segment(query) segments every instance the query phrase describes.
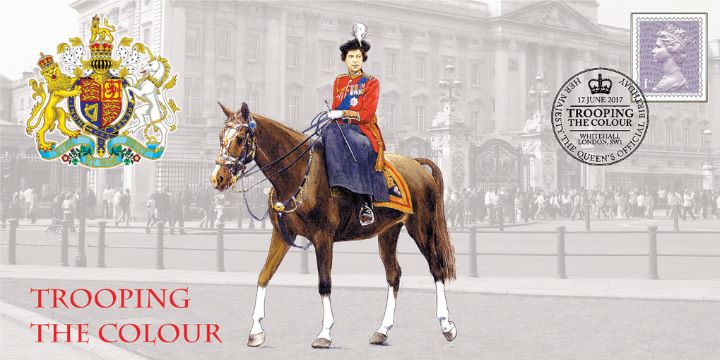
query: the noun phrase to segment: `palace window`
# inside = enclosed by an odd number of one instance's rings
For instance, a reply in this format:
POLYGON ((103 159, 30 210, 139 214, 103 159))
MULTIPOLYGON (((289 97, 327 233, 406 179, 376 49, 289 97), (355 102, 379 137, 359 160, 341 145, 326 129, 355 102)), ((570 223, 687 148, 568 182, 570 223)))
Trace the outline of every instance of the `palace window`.
POLYGON ((146 45, 152 47, 151 40, 151 23, 146 23, 142 25, 142 39, 141 41, 146 45))
POLYGON ((335 54, 335 50, 333 45, 328 43, 322 43, 321 46, 321 67, 323 71, 331 71, 333 68, 333 60, 336 60, 335 54))
POLYGON ((684 128, 683 129, 683 147, 690 147, 691 145, 690 129, 686 127, 684 128))
POLYGON ((219 29, 218 34, 216 45, 217 49, 217 54, 219 58, 228 59, 231 57, 232 42, 232 38, 231 31, 226 29, 219 29))
POLYGON ((300 96, 296 95, 288 95, 286 103, 286 109, 287 125, 291 126, 297 126, 299 119, 299 112, 300 96))
POLYGON ((393 78, 397 76, 396 72, 397 64, 397 56, 396 52, 392 51, 386 51, 385 58, 385 76, 389 78, 393 78))
POLYGON ((191 79, 186 79, 185 88, 185 95, 184 108, 187 113, 189 117, 194 118, 199 116, 200 111, 200 87, 194 84, 191 79))
POLYGON ((223 80, 219 80, 218 83, 217 96, 219 101, 226 106, 231 109, 235 109, 235 106, 233 96, 233 81, 229 79, 225 79, 223 80))
POLYGON ((200 48, 201 36, 200 29, 196 27, 188 27, 186 37, 186 54, 190 56, 200 56, 200 48))
POLYGON ((415 54, 415 76, 416 80, 419 80, 424 81, 426 78, 427 59, 427 55, 423 54, 415 54))
POLYGON ((395 129, 395 103, 385 102, 382 109, 383 113, 382 118, 384 124, 380 125, 389 129, 395 129))
POLYGON ((470 78, 470 82, 471 86, 480 86, 481 84, 481 66, 480 62, 476 61, 471 61, 470 64, 469 74, 470 78))
POLYGON ((252 86, 251 86, 247 93, 247 97, 245 100, 249 107, 251 112, 259 112, 260 110, 260 98, 259 91, 252 86))
POLYGON ((665 145, 669 146, 673 146, 674 145, 673 136, 673 130, 671 125, 666 125, 665 132, 665 145))
POLYGON ((258 62, 260 60, 261 46, 261 38, 260 34, 250 33, 247 39, 247 53, 246 57, 248 61, 254 62, 258 62))
POLYGON ((471 124, 474 130, 480 128, 480 123, 481 119, 479 110, 471 110, 470 112, 471 124))
POLYGON ((421 134, 424 129, 425 124, 426 110, 426 106, 422 105, 417 105, 415 109, 416 130, 418 134, 421 134))
POLYGON ((299 53, 300 43, 295 40, 291 40, 287 42, 286 61, 287 67, 293 68, 297 68, 299 64, 299 53))

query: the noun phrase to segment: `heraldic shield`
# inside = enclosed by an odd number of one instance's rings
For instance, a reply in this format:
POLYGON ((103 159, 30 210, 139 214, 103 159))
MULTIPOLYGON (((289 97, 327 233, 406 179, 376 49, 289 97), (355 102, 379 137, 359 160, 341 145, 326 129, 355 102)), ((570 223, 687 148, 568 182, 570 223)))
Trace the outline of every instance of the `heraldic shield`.
POLYGON ((59 62, 52 56, 41 53, 38 64, 42 78, 29 80, 35 102, 27 121, 26 134, 35 138, 38 152, 43 159, 50 160, 58 158, 71 165, 105 168, 136 163, 142 159, 158 160, 166 150, 168 134, 176 130, 178 107, 168 93, 177 83, 177 74, 170 76, 170 65, 168 59, 152 53, 150 48, 125 36, 115 44, 113 34, 116 30, 106 17, 101 25, 101 17, 96 15, 92 20, 88 46, 79 38, 71 38, 69 43, 60 43, 57 48, 59 62), (56 129, 67 138, 59 143, 47 139, 47 135, 56 129))
POLYGON ((102 84, 91 78, 80 79, 81 96, 80 97, 81 102, 80 107, 82 116, 96 127, 101 129, 105 128, 117 120, 121 112, 123 95, 122 88, 122 81, 119 79, 109 79, 102 84))

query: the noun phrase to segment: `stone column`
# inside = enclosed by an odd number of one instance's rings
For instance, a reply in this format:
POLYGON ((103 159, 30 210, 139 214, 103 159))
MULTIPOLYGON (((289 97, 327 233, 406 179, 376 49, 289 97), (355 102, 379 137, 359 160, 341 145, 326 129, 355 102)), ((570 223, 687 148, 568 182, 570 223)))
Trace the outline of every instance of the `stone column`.
POLYGON ((491 41, 493 45, 492 49, 494 61, 494 66, 495 72, 493 81, 494 97, 494 102, 495 110, 493 118, 495 130, 500 132, 510 130, 509 111, 509 89, 507 81, 508 77, 508 41, 500 38, 496 38, 491 41))
POLYGON ((583 61, 583 51, 578 49, 571 49, 570 52, 571 61, 572 73, 571 75, 579 72, 585 69, 585 67, 583 61))
POLYGON ((533 71, 528 68, 527 53, 529 49, 529 44, 525 41, 520 40, 517 41, 518 47, 517 57, 518 65, 518 82, 521 88, 522 89, 516 93, 522 98, 516 104, 521 113, 517 120, 516 128, 522 129, 524 122, 531 114, 528 110, 529 100, 527 97, 527 80, 533 71))
POLYGON ((573 75, 565 72, 565 61, 564 57, 566 53, 565 48, 558 46, 555 50, 555 78, 551 82, 549 86, 551 93, 555 94, 569 77, 573 75))
POLYGON ((509 127, 511 131, 517 131, 522 130, 526 117, 526 106, 527 100, 526 83, 524 75, 524 68, 521 63, 521 57, 523 57, 522 63, 524 63, 524 55, 523 42, 513 39, 508 42, 509 55, 516 60, 517 68, 514 72, 509 70, 509 58, 508 61, 508 75, 507 82, 513 93, 512 99, 509 99, 509 127))
POLYGON ((536 43, 536 71, 534 75, 537 75, 537 73, 543 73, 544 76, 545 66, 544 60, 545 54, 545 47, 546 45, 544 43, 540 42, 541 43, 536 43))
MULTIPOLYGON (((439 81, 445 64, 441 64, 441 57, 440 59, 441 48, 440 44, 442 37, 442 33, 429 29, 428 34, 430 41, 430 48, 428 70, 428 88, 431 99, 436 99, 440 97, 439 90, 436 85, 439 81)), ((412 113, 412 108, 410 111, 410 116, 415 116, 412 113)))
POLYGON ((216 29, 214 25, 214 16, 213 12, 206 12, 204 24, 201 36, 203 40, 201 47, 202 86, 200 92, 200 96, 202 107, 200 115, 205 121, 208 126, 216 121, 218 105, 217 104, 216 67, 215 65, 217 60, 216 49, 216 29))
POLYGON ((282 19, 283 9, 276 5, 266 4, 264 9, 265 13, 265 31, 262 37, 262 50, 259 66, 265 74, 265 94, 273 98, 274 106, 267 106, 264 110, 268 116, 283 122, 287 121, 285 105, 286 99, 286 84, 284 74, 285 61, 284 54, 286 44, 284 27, 285 25, 282 19))
MULTIPOLYGON (((302 40, 300 54, 303 60, 299 65, 304 77, 303 82, 307 86, 304 90, 305 95, 304 100, 303 112, 305 115, 301 120, 301 125, 297 129, 305 128, 314 115, 326 108, 324 104, 316 89, 315 83, 326 83, 332 85, 335 76, 331 76, 324 78, 320 73, 320 68, 318 58, 320 51, 317 39, 318 26, 317 25, 320 15, 315 13, 306 12, 303 15, 305 30, 305 36, 302 40)), ((324 95, 329 97, 331 95, 324 95)))

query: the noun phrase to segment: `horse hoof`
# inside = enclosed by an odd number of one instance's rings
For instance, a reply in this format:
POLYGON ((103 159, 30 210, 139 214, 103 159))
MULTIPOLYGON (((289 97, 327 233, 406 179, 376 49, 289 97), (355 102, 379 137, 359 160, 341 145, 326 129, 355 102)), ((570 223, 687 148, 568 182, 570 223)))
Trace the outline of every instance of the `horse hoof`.
POLYGON ((312 348, 321 349, 327 349, 329 348, 331 344, 331 340, 323 338, 317 338, 312 344, 312 348))
POLYGON ((248 341, 247 346, 252 347, 257 347, 263 344, 265 340, 265 336, 264 332, 262 332, 258 334, 250 334, 249 337, 248 341))
POLYGON ((388 337, 384 334, 377 332, 376 331, 370 340, 370 344, 377 345, 385 345, 386 342, 388 337))
POLYGON ((452 341, 456 338, 457 334, 457 330, 455 324, 452 322, 450 322, 451 326, 451 329, 446 332, 443 332, 443 334, 446 340, 448 341, 452 341))

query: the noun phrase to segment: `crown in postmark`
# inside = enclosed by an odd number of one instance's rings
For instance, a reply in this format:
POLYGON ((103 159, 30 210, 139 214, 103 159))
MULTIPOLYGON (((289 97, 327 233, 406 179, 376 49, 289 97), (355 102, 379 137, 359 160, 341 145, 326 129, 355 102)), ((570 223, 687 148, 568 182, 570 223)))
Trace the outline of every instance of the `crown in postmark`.
POLYGON ((588 84, 591 94, 610 94, 612 86, 612 80, 608 79, 603 79, 602 75, 600 72, 597 79, 591 79, 588 84))

